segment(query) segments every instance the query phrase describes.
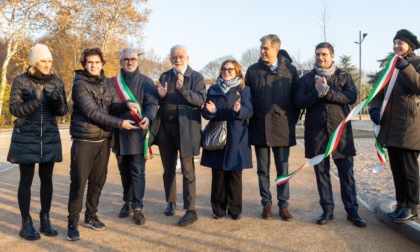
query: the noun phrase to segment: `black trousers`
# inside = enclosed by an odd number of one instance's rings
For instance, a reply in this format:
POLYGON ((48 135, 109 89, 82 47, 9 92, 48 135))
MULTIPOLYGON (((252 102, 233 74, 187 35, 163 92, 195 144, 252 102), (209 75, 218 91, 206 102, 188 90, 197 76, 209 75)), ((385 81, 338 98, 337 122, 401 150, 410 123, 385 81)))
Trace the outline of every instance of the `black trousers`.
POLYGON ((90 218, 96 215, 102 189, 105 183, 110 152, 110 140, 107 139, 101 142, 94 142, 75 140, 73 141, 71 149, 71 159, 70 176, 71 180, 68 207, 69 216, 68 217, 70 221, 77 223, 80 217, 79 215, 82 209, 84 192, 87 183, 86 207, 85 218, 90 218))
POLYGON ((123 199, 126 204, 131 204, 134 210, 143 209, 144 204, 143 200, 145 192, 145 186, 146 182, 145 173, 145 167, 146 161, 143 154, 139 154, 135 155, 128 155, 116 156, 118 163, 118 167, 120 172, 121 180, 123 188, 123 199))
MULTIPOLYGON (((21 217, 30 217, 31 188, 33 180, 35 168, 35 164, 19 164, 20 174, 20 180, 18 190, 18 200, 19 208, 21 213, 21 217)), ((41 213, 49 213, 50 211, 53 192, 53 186, 52 177, 53 173, 54 163, 40 163, 38 172, 41 184, 40 189, 41 213)))
MULTIPOLYGON (((177 124, 163 124, 158 133, 158 137, 157 141, 164 169, 163 178, 166 200, 168 202, 176 202, 176 167, 178 154, 181 148, 181 143, 179 127, 177 124)), ((183 176, 183 193, 184 209, 191 210, 195 210, 196 192, 196 181, 194 159, 193 155, 184 157, 180 154, 181 168, 183 176)))
POLYGON ((227 210, 229 215, 238 215, 242 213, 242 171, 225 171, 214 169, 212 169, 212 175, 211 204, 213 212, 214 213, 219 216, 225 216, 227 210))
MULTIPOLYGON (((345 209, 348 214, 353 215, 358 214, 358 206, 357 199, 356 186, 354 178, 353 168, 354 164, 353 157, 346 157, 348 158, 336 159, 333 160, 337 167, 339 177, 340 181, 340 188, 342 201, 345 209)), ((330 178, 330 157, 327 157, 321 162, 317 165, 314 166, 318 190, 320 197, 320 204, 324 212, 330 211, 331 213, 334 209, 334 204, 331 181, 330 178)))
POLYGON ((408 207, 417 213, 417 206, 419 203, 419 165, 417 160, 419 155, 419 151, 405 149, 399 148, 387 147, 394 183, 396 195, 396 200, 405 203, 407 207, 408 207))

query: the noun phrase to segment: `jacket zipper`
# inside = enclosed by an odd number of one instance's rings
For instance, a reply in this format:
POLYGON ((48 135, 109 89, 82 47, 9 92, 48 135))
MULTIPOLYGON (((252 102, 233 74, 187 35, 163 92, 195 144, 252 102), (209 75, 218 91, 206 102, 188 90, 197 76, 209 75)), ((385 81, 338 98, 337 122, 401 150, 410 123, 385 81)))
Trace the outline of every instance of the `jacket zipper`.
POLYGON ((40 131, 41 129, 40 134, 40 155, 42 161, 43 155, 43 105, 41 101, 41 124, 40 131))

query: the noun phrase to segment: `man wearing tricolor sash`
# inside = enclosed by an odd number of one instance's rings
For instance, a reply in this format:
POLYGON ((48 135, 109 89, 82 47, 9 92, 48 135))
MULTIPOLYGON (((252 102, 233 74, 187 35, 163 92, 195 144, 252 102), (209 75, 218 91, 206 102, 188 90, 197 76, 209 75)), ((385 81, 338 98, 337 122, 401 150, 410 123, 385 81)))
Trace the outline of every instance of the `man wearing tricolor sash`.
POLYGON ((136 49, 132 48, 126 48, 121 52, 120 59, 120 63, 121 67, 120 74, 107 80, 110 85, 114 85, 122 101, 131 100, 140 106, 141 110, 139 115, 131 111, 117 115, 122 119, 127 119, 135 121, 139 125, 140 129, 134 130, 116 129, 114 133, 114 140, 113 151, 116 155, 123 188, 123 196, 124 204, 119 214, 119 218, 128 217, 132 212, 134 221, 137 225, 141 225, 145 223, 145 218, 142 211, 143 207, 143 201, 145 190, 145 171, 146 159, 150 158, 148 139, 149 134, 148 127, 155 118, 158 107, 158 95, 157 90, 152 80, 140 73, 138 65, 138 53, 136 49))
MULTIPOLYGON (((337 67, 334 61, 334 49, 330 43, 325 42, 317 45, 315 51, 315 58, 316 62, 313 70, 300 78, 295 101, 297 106, 306 110, 304 140, 305 138, 305 158, 311 158, 324 153, 330 148, 329 139, 334 131, 350 112, 349 105, 354 104, 357 99, 357 90, 350 74, 337 67)), ((338 141, 336 150, 331 153, 331 157, 336 165, 340 181, 341 196, 347 215, 347 219, 353 223, 356 227, 365 227, 367 222, 359 215, 355 182, 353 172, 354 163, 353 158, 356 154, 352 132, 351 122, 347 122, 343 130, 341 138, 336 140, 338 141)), ((323 211, 322 215, 318 217, 317 222, 320 225, 324 225, 334 218, 334 203, 330 178, 330 155, 318 164, 314 166, 318 190, 320 197, 320 204, 323 211)))
POLYGON ((183 176, 183 195, 185 214, 179 221, 177 225, 184 226, 189 225, 195 222, 198 218, 195 210, 196 188, 196 181, 194 161, 194 156, 201 154, 200 153, 201 121, 201 108, 204 104, 206 100, 206 90, 203 76, 187 65, 189 59, 186 48, 180 45, 176 45, 170 49, 170 60, 173 68, 161 75, 157 85, 159 96, 159 108, 156 119, 152 126, 151 132, 159 149, 164 170, 163 177, 166 200, 168 204, 164 213, 167 217, 175 215, 176 193, 176 168, 178 153, 181 165, 181 169, 183 176))
POLYGON ((420 121, 417 117, 420 115, 420 57, 415 55, 414 50, 420 49, 420 43, 416 36, 408 30, 403 29, 398 31, 393 40, 394 45, 393 49, 398 58, 395 68, 399 70, 398 76, 393 86, 388 85, 375 96, 369 105, 371 119, 376 125, 380 125, 380 129, 377 140, 381 146, 387 148, 391 170, 393 175, 397 205, 394 211, 387 215, 396 222, 402 222, 418 218, 419 190, 419 167, 418 160, 420 149, 420 121))

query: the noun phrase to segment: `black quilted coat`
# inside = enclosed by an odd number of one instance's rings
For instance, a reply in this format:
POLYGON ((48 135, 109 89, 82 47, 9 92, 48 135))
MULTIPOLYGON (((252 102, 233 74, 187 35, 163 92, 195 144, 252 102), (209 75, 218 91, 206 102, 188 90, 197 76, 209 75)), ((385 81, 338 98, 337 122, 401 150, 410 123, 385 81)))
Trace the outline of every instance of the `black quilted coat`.
POLYGON ((7 159, 10 163, 23 164, 43 163, 52 162, 62 162, 62 151, 61 140, 56 120, 56 116, 62 116, 66 114, 68 110, 64 85, 63 81, 54 74, 51 81, 44 83, 42 101, 40 103, 35 100, 35 90, 36 84, 28 76, 27 72, 16 77, 13 82, 10 97, 9 109, 12 115, 18 118, 14 122, 14 127, 12 135, 11 143, 7 159), (60 99, 53 102, 49 98, 52 91, 57 88, 60 90, 60 99))
POLYGON ((125 103, 121 101, 114 86, 110 83, 106 82, 102 72, 101 74, 102 78, 90 76, 86 70, 77 70, 72 89, 72 98, 74 102, 72 116, 71 114, 70 134, 73 139, 96 141, 112 137, 113 128, 121 129, 123 119, 110 115, 113 114, 122 114, 130 110, 125 103))

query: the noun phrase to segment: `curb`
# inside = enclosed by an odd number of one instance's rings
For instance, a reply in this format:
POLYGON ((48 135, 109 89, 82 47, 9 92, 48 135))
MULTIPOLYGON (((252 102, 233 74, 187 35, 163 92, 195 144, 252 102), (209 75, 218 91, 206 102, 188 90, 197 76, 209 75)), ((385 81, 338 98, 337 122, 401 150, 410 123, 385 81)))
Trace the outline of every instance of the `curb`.
POLYGON ((420 245, 420 224, 414 221, 409 221, 402 223, 397 223, 392 221, 392 219, 387 216, 387 213, 391 212, 395 208, 396 202, 397 201, 393 201, 387 200, 389 201, 384 201, 379 207, 376 214, 379 221, 383 222, 385 225, 395 230, 414 242, 419 245, 420 245))

